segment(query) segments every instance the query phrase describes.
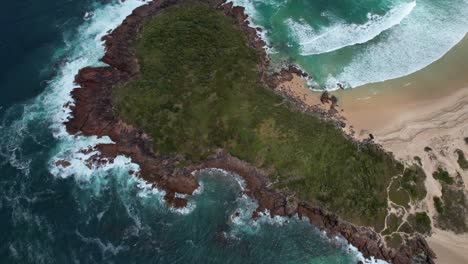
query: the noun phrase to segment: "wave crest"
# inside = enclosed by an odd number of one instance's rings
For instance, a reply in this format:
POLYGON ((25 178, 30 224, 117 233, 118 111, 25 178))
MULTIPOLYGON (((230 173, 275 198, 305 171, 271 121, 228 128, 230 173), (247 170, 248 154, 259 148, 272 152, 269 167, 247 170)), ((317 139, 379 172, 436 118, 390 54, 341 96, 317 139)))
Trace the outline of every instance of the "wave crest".
POLYGON ((365 43, 373 39, 385 31, 399 24, 412 12, 416 5, 416 2, 411 2, 407 3, 401 3, 393 8, 383 16, 368 13, 369 20, 364 24, 351 24, 339 23, 323 29, 318 32, 306 24, 294 21, 289 18, 286 22, 300 46, 301 54, 305 56, 330 52, 349 46, 365 43))

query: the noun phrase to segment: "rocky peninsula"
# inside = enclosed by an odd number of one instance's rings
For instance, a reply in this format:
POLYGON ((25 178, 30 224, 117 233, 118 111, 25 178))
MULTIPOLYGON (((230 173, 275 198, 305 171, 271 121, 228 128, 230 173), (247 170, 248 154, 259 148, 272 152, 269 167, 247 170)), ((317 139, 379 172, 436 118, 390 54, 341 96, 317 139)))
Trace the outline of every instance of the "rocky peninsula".
MULTIPOLYGON (((185 207, 188 201, 176 194, 192 195, 199 185, 192 172, 208 168, 217 168, 238 174, 246 181, 247 194, 258 201, 258 212, 268 210, 271 215, 307 217, 312 224, 325 231, 331 236, 341 235, 367 257, 373 257, 396 263, 432 263, 435 256, 422 236, 416 234, 396 247, 389 246, 376 229, 382 230, 378 223, 368 227, 361 225, 376 215, 381 215, 382 210, 386 211, 386 190, 393 177, 404 171, 401 164, 370 141, 353 142, 336 127, 345 126, 343 122, 333 118, 333 112, 308 106, 282 92, 277 87, 285 81, 291 80, 294 74, 305 75, 300 70, 291 67, 278 73, 270 73, 268 57, 264 49, 265 43, 258 35, 257 29, 251 27, 242 7, 236 7, 221 0, 205 1, 159 0, 137 8, 121 25, 104 38, 107 52, 101 60, 110 66, 81 69, 75 79, 79 87, 73 91, 72 118, 65 124, 69 133, 86 135, 109 136, 116 144, 104 144, 96 146, 101 154, 88 162, 98 163, 103 159, 111 160, 118 155, 128 156, 141 167, 138 176, 166 192, 165 200, 174 207, 185 207), (379 169, 366 164, 365 172, 355 172, 363 177, 362 182, 357 179, 356 185, 368 185, 369 190, 376 188, 384 191, 368 196, 364 201, 375 207, 365 220, 360 221, 353 212, 343 211, 341 215, 337 208, 345 205, 326 201, 334 194, 325 187, 338 183, 332 178, 321 182, 324 191, 321 197, 306 194, 299 185, 307 185, 309 181, 298 176, 296 185, 290 184, 292 176, 285 180, 277 175, 282 173, 281 168, 269 165, 268 160, 278 161, 265 153, 266 160, 260 161, 259 155, 250 159, 247 147, 239 147, 238 142, 233 140, 219 142, 201 150, 201 154, 186 152, 178 152, 177 148, 164 142, 155 142, 155 134, 123 119, 122 109, 117 105, 123 97, 116 98, 115 88, 127 93, 125 85, 138 82, 147 69, 138 57, 136 47, 138 40, 143 34, 143 27, 172 8, 176 9, 189 3, 214 10, 213 17, 220 13, 228 17, 235 29, 243 33, 249 49, 256 57, 255 77, 267 93, 265 101, 272 100, 282 112, 286 104, 290 112, 296 113, 300 121, 326 122, 324 127, 317 131, 317 135, 328 134, 335 137, 323 141, 326 146, 330 139, 349 144, 347 150, 357 163, 350 162, 348 169, 353 170, 361 164, 357 152, 370 157, 374 154, 378 155, 379 169), (375 182, 375 178, 364 177, 375 172, 382 175, 382 183, 375 182), (164 146, 168 151, 154 151, 164 146), (275 94, 274 99, 270 99, 269 94, 275 94), (265 163, 269 166, 258 166, 265 163)), ((275 140, 284 138, 283 130, 276 129, 276 123, 266 118, 260 120, 262 125, 253 130, 275 140)), ((323 171, 331 171, 330 176, 341 173, 334 169, 341 160, 325 159, 323 171)), ((366 203, 358 199, 359 195, 353 193, 348 197, 354 197, 362 207, 355 210, 364 210, 366 203)), ((262 153, 276 147, 267 143, 261 149, 262 153)), ((372 163, 372 159, 363 158, 362 164, 372 163)), ((224 131, 231 131, 220 124, 224 131)), ((245 137, 250 137, 247 130, 245 137)), ((205 139, 201 135, 200 142, 205 139)), ((259 143, 252 138, 253 143, 259 143)))

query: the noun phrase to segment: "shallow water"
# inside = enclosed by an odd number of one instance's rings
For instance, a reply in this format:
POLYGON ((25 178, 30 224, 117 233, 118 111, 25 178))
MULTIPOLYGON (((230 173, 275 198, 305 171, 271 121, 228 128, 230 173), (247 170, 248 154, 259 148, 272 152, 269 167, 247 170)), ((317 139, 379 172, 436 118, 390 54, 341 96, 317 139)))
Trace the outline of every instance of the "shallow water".
POLYGON ((236 4, 244 6, 252 21, 266 30, 266 38, 271 46, 270 51, 277 62, 292 60, 313 76, 315 82, 310 84, 317 88, 338 89, 337 82, 349 87, 354 87, 396 78, 410 74, 424 68, 440 58, 461 40, 468 30, 468 0, 449 0, 445 1, 433 0, 369 0, 365 1, 347 0, 328 1, 324 0, 271 0, 267 1, 253 0, 233 0, 236 4))
POLYGON ((240 195, 240 186, 234 178, 219 171, 198 173, 203 187, 190 202, 190 206, 183 210, 169 210, 162 200, 163 193, 136 179, 130 172, 139 168, 125 157, 118 157, 114 163, 104 167, 87 167, 83 161, 93 153, 83 154, 79 150, 103 142, 111 142, 108 138, 69 136, 61 123, 68 118, 68 110, 62 106, 70 100, 69 93, 74 88, 73 79, 78 70, 84 66, 97 65, 104 52, 100 39, 110 29, 114 28, 136 7, 143 3, 136 0, 118 1, 84 1, 80 0, 58 1, 29 1, 9 2, 3 6, 1 17, 4 27, 0 33, 9 38, 2 38, 0 54, 4 61, 1 72, 0 129, 0 231, 2 238, 0 245, 0 263, 236 263, 356 263, 359 254, 351 249, 341 240, 328 238, 304 221, 264 217, 256 223, 249 219, 256 202, 240 195), (55 162, 61 159, 69 161, 72 165, 66 168, 56 167, 55 162), (239 218, 231 219, 236 210, 242 214, 239 218))

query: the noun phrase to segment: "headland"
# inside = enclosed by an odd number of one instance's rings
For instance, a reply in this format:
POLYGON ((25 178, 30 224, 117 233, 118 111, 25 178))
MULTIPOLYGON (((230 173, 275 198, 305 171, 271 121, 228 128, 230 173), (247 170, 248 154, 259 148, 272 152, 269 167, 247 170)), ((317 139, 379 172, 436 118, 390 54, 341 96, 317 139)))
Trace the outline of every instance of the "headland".
MULTIPOLYGON (((110 66, 81 69, 75 81, 81 87, 73 91, 73 117, 65 124, 70 134, 108 136, 116 143, 96 146, 101 154, 88 161, 96 164, 105 159, 110 161, 118 155, 125 155, 141 166, 138 176, 166 192, 165 200, 174 207, 185 207, 188 201, 176 194, 191 195, 199 186, 192 172, 205 168, 217 168, 236 173, 247 182, 247 194, 259 201, 258 211, 268 210, 270 215, 307 217, 311 223, 327 232, 330 236, 341 235, 367 257, 374 257, 397 263, 409 263, 414 260, 431 264, 435 256, 420 233, 426 232, 426 215, 416 212, 402 218, 388 210, 389 194, 393 182, 397 182, 402 186, 396 190, 408 192, 412 201, 420 200, 424 191, 420 185, 424 178, 415 164, 401 164, 371 140, 358 141, 340 131, 344 124, 336 112, 309 105, 279 87, 305 73, 293 67, 274 74, 269 72, 268 58, 264 49, 265 44, 255 28, 250 27, 242 8, 222 1, 198 1, 162 0, 139 7, 117 28, 104 38, 107 52, 102 61, 110 66), (394 230, 390 227, 389 218, 395 217, 410 226, 406 232, 394 230), (160 62, 174 67, 163 67, 160 62)), ((328 102, 334 105, 334 98, 322 98, 328 102)))

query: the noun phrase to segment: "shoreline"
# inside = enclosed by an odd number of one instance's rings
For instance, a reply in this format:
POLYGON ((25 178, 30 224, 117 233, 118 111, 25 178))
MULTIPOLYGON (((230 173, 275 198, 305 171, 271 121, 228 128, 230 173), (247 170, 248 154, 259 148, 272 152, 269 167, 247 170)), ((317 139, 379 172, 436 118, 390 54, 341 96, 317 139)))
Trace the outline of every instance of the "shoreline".
MULTIPOLYGON (((344 114, 350 123, 356 127, 357 131, 368 130, 376 134, 383 134, 397 126, 417 120, 418 116, 408 116, 416 114, 422 115, 426 112, 441 112, 440 108, 447 107, 442 105, 447 98, 453 96, 460 91, 468 89, 468 78, 466 77, 468 65, 468 35, 440 59, 427 67, 410 75, 378 83, 369 84, 351 89, 331 92, 340 99, 340 105, 344 110, 344 114)), ((444 104, 457 103, 456 98, 452 98, 450 102, 444 104)))
MULTIPOLYGON (((263 172, 244 162, 239 160, 220 150, 214 155, 200 164, 191 164, 182 168, 178 165, 185 161, 182 156, 165 156, 154 153, 151 149, 151 138, 141 130, 129 126, 114 116, 112 106, 111 94, 112 86, 132 80, 138 76, 139 68, 132 45, 139 33, 142 23, 157 15, 165 8, 181 4, 182 0, 163 0, 156 2, 151 2, 134 10, 121 25, 104 38, 107 51, 102 61, 111 66, 94 68, 88 67, 80 70, 75 80, 82 88, 73 90, 72 95, 76 104, 71 105, 72 117, 66 124, 67 130, 70 134, 80 133, 84 135, 108 136, 116 143, 97 145, 101 155, 92 157, 90 163, 99 163, 102 158, 114 159, 118 154, 130 157, 132 161, 140 165, 141 170, 138 177, 166 191, 165 200, 174 207, 183 207, 187 205, 187 200, 176 195, 177 193, 191 195, 199 186, 191 172, 204 168, 217 168, 236 173, 246 181, 248 189, 247 193, 258 201, 259 205, 258 211, 270 210, 270 215, 288 216, 297 215, 308 217, 310 223, 326 231, 330 235, 341 235, 367 258, 374 257, 400 263, 408 263, 411 258, 422 252, 425 256, 425 261, 432 263, 433 254, 423 237, 416 237, 398 249, 387 248, 380 236, 368 227, 357 227, 317 208, 311 207, 295 199, 289 199, 284 194, 268 188, 268 180, 263 172)), ((250 27, 243 7, 233 7, 233 3, 226 3, 221 0, 209 2, 217 9, 234 18, 236 27, 245 33, 249 44, 256 50, 259 57, 259 78, 271 88, 290 79, 295 74, 304 74, 294 68, 290 68, 271 76, 267 74, 268 60, 264 47, 265 43, 257 34, 257 30, 250 27)), ((325 118, 333 119, 334 113, 319 107, 304 108, 304 105, 292 100, 300 110, 313 112, 325 118)))

